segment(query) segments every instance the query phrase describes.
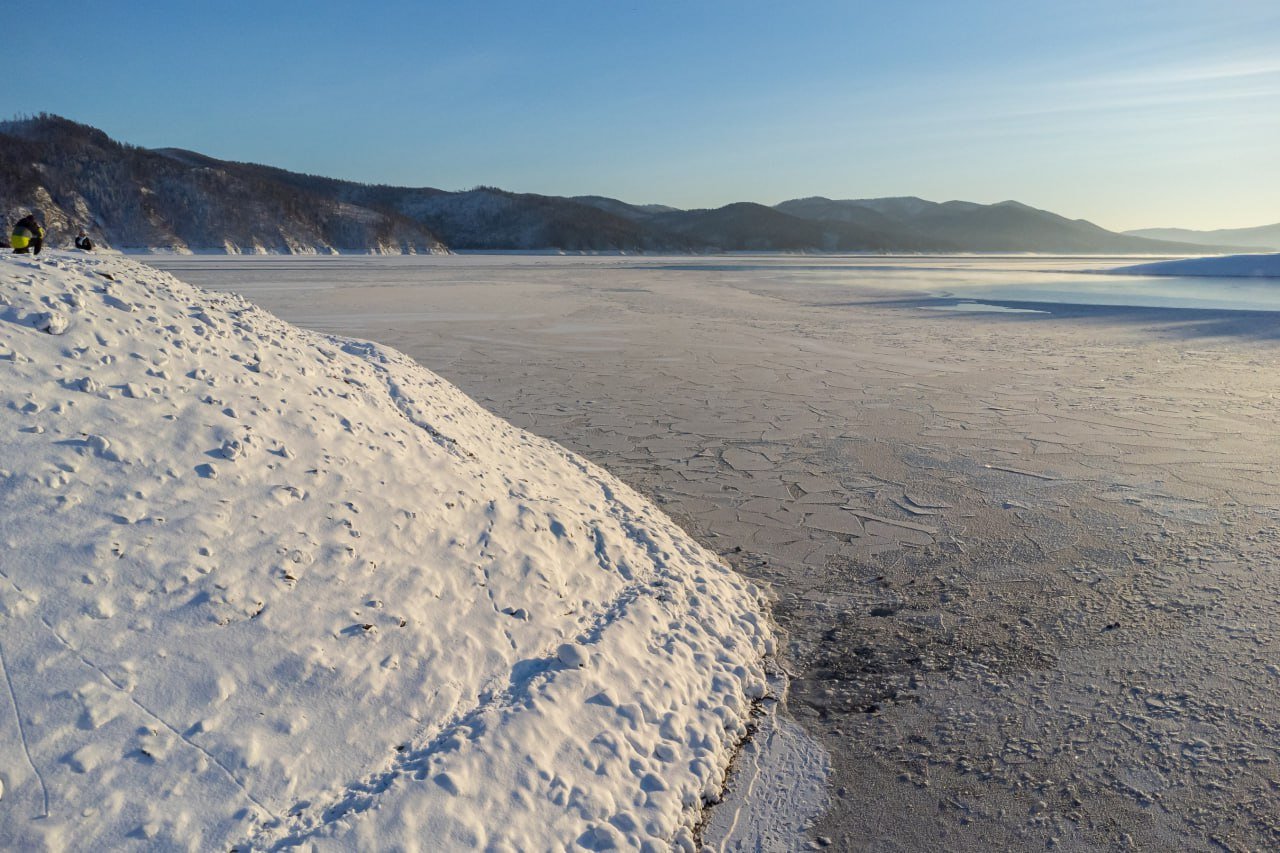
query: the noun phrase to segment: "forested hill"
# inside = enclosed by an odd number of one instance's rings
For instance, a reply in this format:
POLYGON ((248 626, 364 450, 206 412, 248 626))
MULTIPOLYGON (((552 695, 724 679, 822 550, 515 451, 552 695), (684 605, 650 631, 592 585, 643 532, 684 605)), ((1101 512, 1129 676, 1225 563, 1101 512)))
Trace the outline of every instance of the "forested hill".
POLYGON ((125 249, 301 253, 364 252, 395 253, 443 251, 445 245, 425 226, 395 212, 361 206, 253 174, 253 170, 220 163, 191 164, 155 151, 116 142, 97 129, 54 116, 0 123, 0 211, 10 224, 25 210, 38 209, 46 225, 49 245, 68 245, 80 226, 89 229, 100 244, 125 249))
POLYGON ((836 200, 818 197, 788 201, 772 207, 743 201, 712 210, 681 210, 660 205, 637 205, 599 196, 564 197, 516 193, 486 186, 463 191, 372 185, 286 171, 268 166, 225 161, 182 149, 146 149, 114 141, 101 131, 54 115, 0 122, 0 212, 10 224, 29 209, 39 210, 48 226, 50 245, 69 245, 78 227, 86 227, 100 244, 123 249, 247 253, 423 253, 451 249, 675 252, 762 251, 895 252, 991 252, 1201 254, 1230 248, 1123 235, 1012 201, 989 205, 958 201, 937 203, 915 198, 836 200))

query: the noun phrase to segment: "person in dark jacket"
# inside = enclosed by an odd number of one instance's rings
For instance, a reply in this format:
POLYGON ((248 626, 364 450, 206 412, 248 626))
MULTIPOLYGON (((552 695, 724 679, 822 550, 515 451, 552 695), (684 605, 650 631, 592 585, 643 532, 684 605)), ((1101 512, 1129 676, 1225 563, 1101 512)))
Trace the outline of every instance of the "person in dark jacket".
POLYGON ((35 255, 39 255, 43 244, 44 230, 34 214, 29 214, 17 222, 14 227, 10 239, 10 244, 15 254, 25 254, 29 252, 35 255))
POLYGON ((74 241, 75 247, 87 252, 93 250, 94 245, 84 229, 81 227, 74 241))

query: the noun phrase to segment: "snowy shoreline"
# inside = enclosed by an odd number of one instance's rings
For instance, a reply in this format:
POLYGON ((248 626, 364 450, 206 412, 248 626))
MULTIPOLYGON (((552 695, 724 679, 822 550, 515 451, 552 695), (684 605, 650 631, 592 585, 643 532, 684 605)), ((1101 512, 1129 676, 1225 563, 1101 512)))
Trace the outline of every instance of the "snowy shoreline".
POLYGON ((5 809, 0 834, 23 847, 102 849, 137 839, 163 847, 259 849, 291 844, 513 849, 622 844, 643 849, 691 848, 702 805, 718 797, 726 766, 744 733, 751 703, 766 692, 762 658, 776 650, 760 593, 629 488, 587 461, 493 417, 447 383, 391 349, 296 329, 237 297, 207 293, 126 258, 50 255, 0 260, 0 354, 8 373, 1 406, 9 423, 0 457, 0 527, 11 555, 0 580, 3 661, 11 700, 0 737, 5 809))
POLYGON ((1248 254, 1198 257, 1119 267, 1101 271, 1106 274, 1133 275, 1244 278, 1280 278, 1280 253, 1270 254, 1248 254))
MULTIPOLYGON (((1260 568, 1276 563, 1275 314, 1054 305, 1048 314, 951 314, 921 310, 920 295, 971 279, 997 287, 1017 278, 1060 288, 1062 261, 976 263, 949 271, 924 260, 892 274, 857 268, 854 286, 802 259, 789 264, 633 264, 575 259, 471 260, 416 265, 414 275, 384 261, 310 265, 283 285, 278 264, 182 263, 183 273, 212 288, 240 292, 301 326, 380 340, 429 365, 510 421, 582 453, 633 485, 742 573, 772 585, 790 679, 788 708, 830 755, 829 805, 807 834, 832 849, 1209 849, 1220 838, 1237 848, 1266 849, 1275 827, 1274 799, 1256 795, 1278 736, 1259 709, 1276 708, 1280 681, 1266 674, 1275 657, 1277 576, 1260 568)), ((1103 286, 1128 282, 1081 274, 1103 286)))

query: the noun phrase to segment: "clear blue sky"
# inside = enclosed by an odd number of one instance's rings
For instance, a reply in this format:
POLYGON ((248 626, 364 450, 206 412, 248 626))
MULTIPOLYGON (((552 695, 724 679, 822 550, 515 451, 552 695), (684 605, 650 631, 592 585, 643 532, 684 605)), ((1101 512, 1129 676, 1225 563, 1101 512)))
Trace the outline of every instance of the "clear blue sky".
POLYGON ((117 139, 149 147, 182 146, 215 156, 358 180, 455 189, 486 183, 514 190, 566 195, 593 193, 691 208, 820 194, 835 197, 904 195, 989 202, 1011 198, 1118 229, 1148 226, 1235 227, 1280 222, 1280 2, 1276 0, 992 0, 875 0, 772 0, 510 0, 442 3, 230 2, 179 4, 143 1, 122 4, 52 3, 31 7, 22 24, 8 10, 0 116, 49 111, 102 128, 117 139))

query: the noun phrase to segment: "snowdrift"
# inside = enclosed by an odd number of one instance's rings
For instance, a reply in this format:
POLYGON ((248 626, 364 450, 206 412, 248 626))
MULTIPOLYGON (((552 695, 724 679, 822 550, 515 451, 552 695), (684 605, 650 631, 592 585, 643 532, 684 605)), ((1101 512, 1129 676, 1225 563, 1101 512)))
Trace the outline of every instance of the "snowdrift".
POLYGON ((1212 277, 1271 277, 1280 278, 1280 253, 1259 255, 1252 254, 1193 258, 1150 263, 1117 268, 1106 271, 1115 274, 1212 277))
POLYGON ((702 802, 716 794, 754 699, 765 691, 761 657, 774 649, 757 592, 625 485, 583 459, 491 416, 455 388, 393 350, 299 330, 233 296, 208 293, 123 257, 72 257, 53 252, 39 258, 0 257, 0 667, 0 839, 14 849, 280 849, 314 844, 322 848, 527 850, 689 847, 702 802))

